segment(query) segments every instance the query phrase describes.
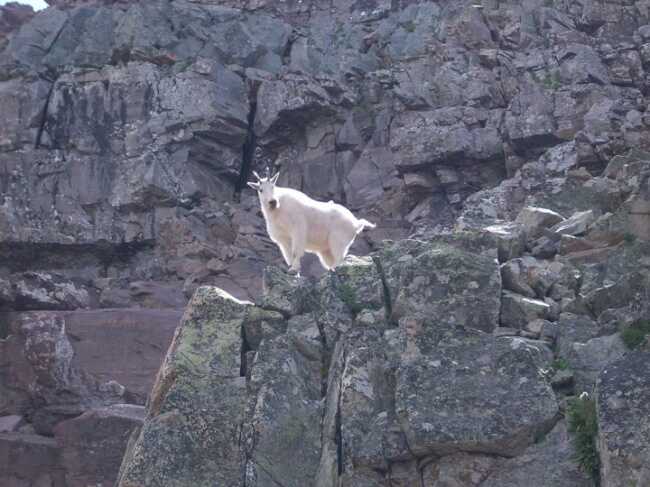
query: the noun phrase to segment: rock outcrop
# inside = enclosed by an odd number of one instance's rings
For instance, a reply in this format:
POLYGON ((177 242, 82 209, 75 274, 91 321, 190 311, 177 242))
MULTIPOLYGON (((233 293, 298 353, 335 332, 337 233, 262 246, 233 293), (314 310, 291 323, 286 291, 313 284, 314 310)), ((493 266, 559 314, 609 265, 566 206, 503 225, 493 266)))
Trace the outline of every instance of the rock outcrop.
MULTIPOLYGON (((568 219, 549 209, 525 206, 513 221, 489 221, 485 227, 462 220, 448 233, 423 232, 416 238, 385 243, 369 257, 350 257, 343 266, 317 280, 292 277, 273 267, 265 271, 265 294, 255 303, 239 301, 216 287, 201 287, 195 294, 157 378, 142 429, 135 433, 125 456, 119 483, 120 487, 145 487, 168 478, 178 484, 208 485, 217 476, 224 485, 309 485, 320 486, 441 485, 511 486, 538 485, 595 485, 579 461, 585 447, 569 435, 562 419, 567 395, 594 394, 599 398, 594 454, 602 460, 602 486, 646 481, 645 461, 650 443, 644 435, 644 352, 629 352, 628 332, 648 318, 648 244, 630 222, 629 202, 641 199, 650 174, 650 155, 635 153, 613 159, 600 177, 588 177, 584 185, 622 193, 606 213, 581 208, 578 200, 568 219), (511 239, 506 231, 524 236, 520 252, 500 252, 511 239), (574 241, 569 248, 561 246, 566 231, 574 241), (535 249, 543 243, 546 254, 535 256, 535 249), (539 219, 532 214, 557 216, 539 219)), ((558 210, 575 191, 566 175, 555 194, 558 210)), ((530 191, 529 203, 545 197, 542 191, 530 191)))
POLYGON ((597 398, 602 485, 647 481, 643 394, 642 350, 649 310, 650 222, 648 76, 650 65, 650 10, 645 2, 588 0, 476 1, 333 1, 55 0, 38 13, 12 3, 0 8, 0 427, 0 485, 112 485, 128 434, 135 428, 120 474, 121 486, 152 485, 161 477, 185 484, 333 486, 589 485, 591 481, 573 458, 574 448, 565 430, 565 397, 586 392, 597 398), (281 171, 281 182, 323 200, 335 199, 380 225, 355 242, 350 260, 333 274, 324 275, 314 260, 305 263, 307 278, 298 281, 282 273, 280 253, 267 237, 255 195, 244 184, 251 171, 281 171), (175 336, 183 308, 193 296, 175 336), (148 403, 141 429, 141 408, 148 403))
POLYGON ((552 355, 546 344, 513 337, 495 337, 489 332, 498 326, 499 275, 494 250, 484 263, 460 268, 467 260, 461 247, 472 237, 467 235, 457 243, 403 241, 388 248, 375 259, 356 259, 312 285, 304 279, 267 275, 270 294, 288 297, 288 307, 279 311, 237 300, 217 288, 203 287, 195 293, 154 385, 144 426, 134 438, 125 459, 120 484, 125 487, 152 485, 164 481, 173 484, 211 485, 216 478, 224 485, 360 485, 361 479, 390 478, 394 469, 403 469, 405 486, 419 480, 418 462, 460 452, 514 457, 557 422, 557 398, 540 371, 551 364, 552 355), (494 313, 465 316, 463 300, 492 301, 494 313), (277 323, 267 327, 261 341, 248 335, 266 321, 277 323), (386 289, 377 288, 377 278, 384 279, 386 289), (452 271, 456 288, 449 286, 452 271))

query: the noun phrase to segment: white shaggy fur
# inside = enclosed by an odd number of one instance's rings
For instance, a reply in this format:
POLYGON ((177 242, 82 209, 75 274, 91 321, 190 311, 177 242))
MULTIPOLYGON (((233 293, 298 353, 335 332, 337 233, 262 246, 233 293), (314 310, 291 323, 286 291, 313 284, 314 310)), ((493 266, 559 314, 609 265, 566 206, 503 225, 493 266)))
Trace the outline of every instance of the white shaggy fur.
POLYGON ((298 190, 275 186, 279 173, 270 178, 261 178, 255 173, 258 179, 257 183, 248 182, 249 186, 258 191, 261 207, 266 223, 269 236, 279 247, 284 259, 292 272, 299 273, 301 259, 305 252, 316 254, 324 268, 329 270, 334 268, 342 262, 357 235, 366 228, 375 228, 374 224, 364 219, 358 219, 345 207, 332 201, 322 202, 313 199, 298 190))

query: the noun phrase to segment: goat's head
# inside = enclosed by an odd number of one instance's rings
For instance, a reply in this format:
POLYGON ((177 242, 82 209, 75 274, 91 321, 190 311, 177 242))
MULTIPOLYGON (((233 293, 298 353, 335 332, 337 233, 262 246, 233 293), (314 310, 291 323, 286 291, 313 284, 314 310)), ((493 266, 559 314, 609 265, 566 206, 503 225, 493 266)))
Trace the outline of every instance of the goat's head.
POLYGON ((262 178, 253 170, 253 175, 257 178, 257 182, 247 182, 248 186, 257 191, 262 204, 273 210, 277 209, 279 206, 279 202, 275 194, 275 185, 279 176, 279 172, 272 176, 262 178))

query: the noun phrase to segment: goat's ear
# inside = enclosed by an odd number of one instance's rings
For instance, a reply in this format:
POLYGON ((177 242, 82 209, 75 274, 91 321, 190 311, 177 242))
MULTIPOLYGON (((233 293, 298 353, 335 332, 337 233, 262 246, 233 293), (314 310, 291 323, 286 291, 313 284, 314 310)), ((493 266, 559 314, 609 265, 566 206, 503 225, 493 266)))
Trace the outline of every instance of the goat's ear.
POLYGON ((276 184, 277 181, 280 173, 279 172, 277 173, 271 178, 271 182, 272 184, 276 184))
POLYGON ((257 191, 259 191, 260 187, 260 184, 255 182, 247 182, 248 186, 257 191))

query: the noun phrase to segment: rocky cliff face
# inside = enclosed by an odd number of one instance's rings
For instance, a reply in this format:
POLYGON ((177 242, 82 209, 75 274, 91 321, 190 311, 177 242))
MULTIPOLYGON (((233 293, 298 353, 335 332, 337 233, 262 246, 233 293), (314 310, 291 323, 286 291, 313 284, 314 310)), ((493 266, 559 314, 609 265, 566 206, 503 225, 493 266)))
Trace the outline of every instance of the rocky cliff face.
MULTIPOLYGON (((154 282, 171 293, 183 289, 187 298, 199 283, 216 284, 242 299, 260 295, 259 278, 264 262, 279 262, 279 254, 266 238, 254 194, 243 184, 252 169, 278 168, 284 173, 280 181, 321 198, 332 198, 379 222, 380 228, 353 250, 363 254, 383 238, 403 238, 419 227, 449 227, 463 211, 468 195, 492 187, 554 148, 556 157, 599 173, 612 156, 646 144, 646 12, 640 3, 493 2, 440 4, 431 2, 358 2, 349 0, 325 6, 318 2, 142 2, 82 5, 74 8, 45 10, 12 36, 1 56, 0 104, 4 118, 0 148, 3 202, 0 216, 5 274, 39 270, 54 274, 88 294, 84 307, 122 307, 139 303, 128 287, 132 280, 154 282)), ((565 171, 567 162, 553 170, 565 171)))
POLYGON ((597 398, 603 485, 647 484, 648 443, 643 349, 630 355, 621 335, 642 337, 647 323, 650 205, 646 68, 650 65, 650 5, 642 1, 555 0, 455 2, 349 0, 284 2, 155 0, 146 2, 55 2, 0 41, 0 420, 4 422, 0 451, 27 451, 19 462, 9 454, 0 482, 61 485, 112 484, 130 430, 142 422, 144 403, 153 384, 143 429, 132 438, 121 472, 122 486, 210 484, 237 485, 425 485, 589 485, 589 476, 577 468, 563 418, 565 395, 587 391, 597 398), (281 182, 323 199, 335 199, 379 225, 357 241, 351 253, 374 258, 350 261, 334 275, 322 276, 313 260, 306 280, 296 281, 271 268, 261 280, 266 264, 281 264, 280 253, 267 238, 255 195, 244 185, 251 170, 280 169, 281 182), (195 294, 155 381, 183 307, 195 294))

